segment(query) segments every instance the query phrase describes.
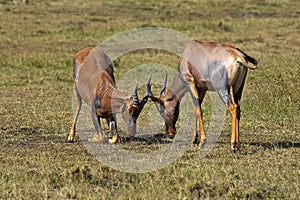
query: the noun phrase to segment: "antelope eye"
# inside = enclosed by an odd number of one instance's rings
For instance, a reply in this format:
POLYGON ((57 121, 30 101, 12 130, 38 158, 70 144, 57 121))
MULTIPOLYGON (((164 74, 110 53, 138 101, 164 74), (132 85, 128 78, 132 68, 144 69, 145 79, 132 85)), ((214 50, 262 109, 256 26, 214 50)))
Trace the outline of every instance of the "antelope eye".
POLYGON ((135 109, 129 108, 128 111, 130 115, 132 115, 134 110, 135 109))
POLYGON ((137 112, 138 108, 138 107, 133 106, 129 108, 128 111, 130 115, 133 115, 136 110, 137 112))

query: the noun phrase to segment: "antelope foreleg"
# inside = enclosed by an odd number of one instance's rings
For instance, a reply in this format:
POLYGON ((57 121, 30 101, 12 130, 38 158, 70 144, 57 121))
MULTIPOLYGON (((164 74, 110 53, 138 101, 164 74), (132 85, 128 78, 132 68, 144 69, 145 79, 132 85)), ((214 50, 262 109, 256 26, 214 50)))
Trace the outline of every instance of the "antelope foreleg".
POLYGON ((201 149, 204 144, 206 140, 206 137, 204 129, 202 113, 201 109, 202 108, 197 106, 197 107, 194 108, 194 131, 192 137, 192 141, 191 145, 192 147, 195 143, 198 143, 198 150, 199 149, 201 149), (199 136, 199 134, 197 132, 197 125, 199 122, 199 126, 200 138, 198 138, 199 136), (197 139, 200 139, 199 144, 197 139))
POLYGON ((109 121, 110 132, 111 130, 112 139, 109 139, 109 143, 114 144, 116 144, 118 140, 118 136, 117 132, 116 123, 115 121, 111 121, 110 123, 109 121))
POLYGON ((204 128, 202 112, 201 105, 206 92, 206 90, 198 90, 195 84, 191 84, 191 91, 194 104, 195 105, 194 110, 194 129, 192 141, 192 146, 196 141, 196 140, 200 139, 198 146, 198 149, 201 149, 204 144, 206 140, 206 138, 204 128), (197 134, 197 123, 199 123, 199 127, 200 137, 199 139, 199 134, 197 134))
POLYGON ((96 100, 95 100, 92 106, 92 120, 95 128, 97 132, 98 133, 94 135, 93 138, 89 139, 90 142, 96 142, 101 143, 105 142, 105 138, 104 138, 100 122, 99 123, 98 117, 96 113, 96 105, 95 107, 96 100))

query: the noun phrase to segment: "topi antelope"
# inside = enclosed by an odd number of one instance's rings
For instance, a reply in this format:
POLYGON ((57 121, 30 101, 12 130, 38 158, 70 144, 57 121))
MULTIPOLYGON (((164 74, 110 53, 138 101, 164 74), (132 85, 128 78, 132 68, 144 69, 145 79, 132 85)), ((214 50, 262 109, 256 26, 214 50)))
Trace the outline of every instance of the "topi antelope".
POLYGON ((254 70, 257 66, 257 61, 239 49, 229 45, 214 43, 203 43, 192 39, 186 46, 180 59, 177 73, 169 89, 165 93, 166 87, 166 78, 159 98, 152 95, 150 83, 147 89, 149 92, 151 100, 155 102, 158 110, 165 120, 165 124, 166 132, 170 138, 174 137, 176 133, 175 125, 178 118, 180 101, 186 91, 190 91, 194 104, 194 129, 192 139, 192 145, 195 144, 198 137, 197 130, 197 124, 199 124, 200 138, 198 148, 200 149, 205 142, 205 135, 202 115, 201 104, 207 91, 216 91, 229 110, 231 115, 232 122, 230 146, 233 151, 237 150, 239 146, 239 139, 240 103, 243 89, 248 68, 254 70), (230 93, 230 88, 232 88, 233 94, 233 102, 230 93))
POLYGON ((100 118, 105 118, 110 128, 110 133, 113 139, 109 139, 109 143, 114 144, 116 143, 118 139, 116 119, 116 113, 122 113, 122 116, 127 126, 127 132, 130 136, 134 136, 136 133, 136 121, 140 113, 148 99, 148 95, 145 95, 141 101, 139 100, 137 92, 138 86, 136 85, 132 97, 126 95, 117 89, 113 72, 113 66, 108 56, 99 48, 92 48, 88 47, 80 51, 75 55, 74 62, 75 88, 77 99, 76 111, 72 127, 69 135, 67 139, 68 142, 73 142, 76 128, 76 123, 82 104, 82 99, 91 106, 92 113, 91 114, 93 123, 97 132, 90 141, 95 142, 104 142, 103 133, 100 122, 100 118))

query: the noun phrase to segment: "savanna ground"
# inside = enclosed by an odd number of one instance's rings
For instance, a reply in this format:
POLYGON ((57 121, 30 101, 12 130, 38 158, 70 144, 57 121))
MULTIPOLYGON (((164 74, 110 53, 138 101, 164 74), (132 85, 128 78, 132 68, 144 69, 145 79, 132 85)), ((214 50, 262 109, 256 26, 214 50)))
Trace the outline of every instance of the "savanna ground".
MULTIPOLYGON (((0 88, 1 93, 0 120, 0 199, 200 199, 299 199, 300 191, 300 101, 299 32, 300 2, 295 0, 229 1, 118 1, 85 1, 81 0, 49 1, 33 0, 27 5, 20 4, 16 5, 7 0, 0 0, 0 88), (200 158, 197 149, 190 149, 172 164, 162 169, 145 173, 127 173, 110 168, 91 156, 81 142, 70 144, 64 143, 70 128, 73 117, 72 107, 73 87, 73 77, 72 64, 74 53, 87 46, 95 46, 107 38, 132 28, 149 26, 163 27, 179 31, 193 38, 203 41, 214 41, 231 44, 239 47, 259 60, 259 68, 248 73, 242 101, 241 140, 241 150, 235 154, 231 152, 229 146, 230 119, 227 115, 222 134, 214 148, 207 156, 200 158)), ((137 51, 119 58, 115 63, 115 71, 117 79, 130 68, 145 63, 160 63, 176 68, 178 60, 176 56, 158 51, 137 51)), ((143 142, 131 141, 120 144, 125 148, 145 146, 143 142)), ((204 118, 209 114, 209 103, 206 97, 204 104, 204 118)), ((146 149, 157 148, 165 144, 149 143, 146 149)))

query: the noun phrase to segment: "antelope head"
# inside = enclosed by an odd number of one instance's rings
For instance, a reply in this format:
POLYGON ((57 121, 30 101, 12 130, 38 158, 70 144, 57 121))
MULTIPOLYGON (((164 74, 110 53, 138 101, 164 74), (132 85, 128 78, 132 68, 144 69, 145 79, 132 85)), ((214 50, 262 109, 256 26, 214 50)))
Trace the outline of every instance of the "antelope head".
POLYGON ((151 84, 148 80, 149 84, 147 84, 147 91, 146 93, 155 104, 158 111, 164 120, 165 124, 166 132, 167 133, 169 138, 173 138, 176 134, 176 130, 175 125, 178 118, 179 112, 179 102, 174 93, 170 90, 169 89, 166 93, 167 75, 166 73, 163 85, 159 96, 157 97, 154 96, 151 90, 151 84))
POLYGON ((138 84, 137 84, 134 89, 131 97, 123 98, 121 99, 120 97, 119 99, 113 98, 113 100, 118 101, 118 102, 123 104, 122 109, 122 115, 123 119, 126 124, 127 128, 127 131, 128 135, 133 136, 137 135, 136 134, 136 123, 139 116, 143 108, 147 101, 149 96, 147 93, 147 91, 141 100, 139 99, 137 89, 138 91, 138 84))

